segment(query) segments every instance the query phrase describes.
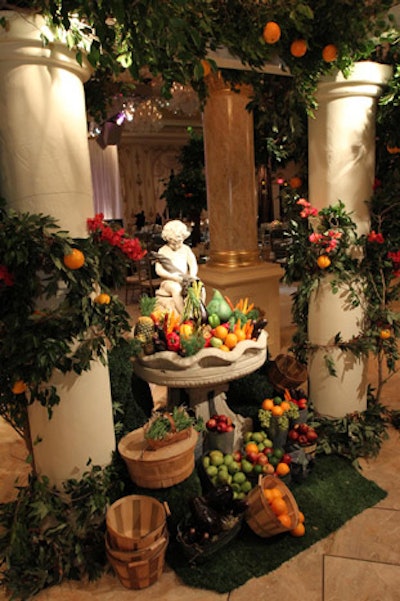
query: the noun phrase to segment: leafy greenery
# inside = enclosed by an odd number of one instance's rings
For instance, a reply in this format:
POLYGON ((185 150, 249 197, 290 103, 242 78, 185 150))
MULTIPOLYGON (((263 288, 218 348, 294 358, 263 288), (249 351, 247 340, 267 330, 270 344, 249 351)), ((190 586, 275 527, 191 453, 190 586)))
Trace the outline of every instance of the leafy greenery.
POLYGON ((53 217, 7 211, 3 202, 0 209, 0 321, 0 386, 0 415, 14 427, 23 437, 26 433, 26 411, 29 404, 39 402, 47 408, 50 416, 59 399, 56 389, 50 382, 54 370, 79 374, 90 369, 91 361, 96 359, 106 364, 108 347, 114 346, 130 329, 129 316, 117 296, 112 296, 104 281, 110 273, 119 281, 124 277, 129 260, 120 247, 108 241, 98 239, 96 231, 85 239, 72 239, 67 232, 61 231, 53 217), (64 264, 64 256, 69 255, 75 247, 83 253, 84 263, 79 269, 71 269, 64 264))
POLYGON ((187 411, 185 407, 181 406, 173 407, 172 412, 158 411, 154 413, 149 422, 145 435, 145 439, 162 440, 175 431, 180 432, 190 427, 192 427, 199 432, 203 429, 204 424, 202 419, 197 419, 187 411))

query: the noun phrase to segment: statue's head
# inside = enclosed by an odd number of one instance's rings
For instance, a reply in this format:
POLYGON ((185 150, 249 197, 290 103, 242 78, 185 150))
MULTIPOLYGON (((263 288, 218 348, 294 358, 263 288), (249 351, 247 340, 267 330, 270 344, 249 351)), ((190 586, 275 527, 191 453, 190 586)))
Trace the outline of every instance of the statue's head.
POLYGON ((191 233, 187 226, 182 221, 178 220, 171 220, 164 225, 162 232, 162 237, 167 243, 174 242, 182 242, 189 237, 191 233))

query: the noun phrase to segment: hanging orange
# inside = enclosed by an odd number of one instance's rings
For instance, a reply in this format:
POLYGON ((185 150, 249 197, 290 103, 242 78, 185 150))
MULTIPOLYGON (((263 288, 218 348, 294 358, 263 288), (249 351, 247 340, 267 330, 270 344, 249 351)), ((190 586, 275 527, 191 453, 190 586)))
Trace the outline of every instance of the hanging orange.
POLYGON ((318 266, 322 269, 326 269, 327 268, 331 265, 331 261, 329 257, 326 255, 320 255, 317 260, 317 262, 318 266))
POLYGON ((323 48, 322 53, 322 57, 325 62, 333 62, 337 59, 338 55, 338 52, 337 47, 333 44, 328 44, 323 48))
POLYGON ((303 39, 299 39, 293 41, 290 47, 290 51, 293 57, 300 58, 302 57, 306 54, 307 50, 307 44, 305 40, 303 39))
POLYGON ((208 60, 202 58, 201 63, 203 70, 203 77, 205 77, 211 73, 211 66, 208 60))
POLYGON ((303 182, 301 178, 297 176, 293 176, 289 181, 289 184, 292 189, 297 189, 301 187, 303 182))
POLYGON ((266 43, 270 44, 274 44, 280 40, 281 34, 281 28, 277 23, 273 21, 268 21, 264 27, 263 32, 263 38, 266 43))
POLYGON ((110 304, 111 299, 110 295, 105 293, 102 293, 100 294, 94 298, 94 302, 98 304, 110 304))
POLYGON ((64 265, 71 270, 75 270, 79 269, 84 265, 85 261, 85 257, 83 253, 79 249, 73 248, 71 253, 65 255, 63 259, 64 265))
POLYGON ((25 392, 27 387, 26 383, 22 380, 18 380, 13 384, 12 389, 13 394, 21 394, 25 392))

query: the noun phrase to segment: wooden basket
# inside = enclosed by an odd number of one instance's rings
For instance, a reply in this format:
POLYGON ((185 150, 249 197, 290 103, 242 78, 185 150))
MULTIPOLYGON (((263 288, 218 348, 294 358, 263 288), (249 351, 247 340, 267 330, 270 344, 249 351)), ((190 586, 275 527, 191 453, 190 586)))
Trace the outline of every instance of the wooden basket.
POLYGON ((159 578, 164 570, 165 560, 165 555, 168 544, 168 537, 162 537, 162 542, 153 549, 153 553, 143 560, 140 560, 128 562, 120 561, 107 552, 107 557, 114 570, 123 586, 130 589, 143 589, 155 583, 159 578))
POLYGON ((106 514, 106 526, 110 544, 115 549, 123 551, 135 551, 147 548, 164 535, 166 527, 166 518, 169 513, 169 509, 153 497, 142 495, 130 495, 121 498, 109 507, 106 514))
POLYGON ((307 370, 306 366, 298 361, 292 355, 279 354, 274 361, 270 362, 267 367, 267 374, 270 381, 275 388, 284 390, 285 389, 297 388, 299 386, 307 379, 307 370))
POLYGON ((147 438, 146 433, 152 423, 150 422, 144 426, 144 430, 145 436, 147 442, 147 446, 151 449, 156 449, 164 447, 185 439, 189 437, 191 428, 190 427, 180 431, 176 431, 176 427, 175 422, 172 416, 168 413, 165 413, 161 416, 169 420, 171 427, 170 432, 162 439, 157 439, 147 438))
POLYGON ((183 481, 190 476, 194 469, 195 461, 194 451, 197 443, 198 433, 191 427, 189 431, 189 436, 170 445, 155 449, 148 449, 143 427, 130 433, 121 439, 118 445, 119 452, 124 460, 132 480, 139 486, 152 489, 167 488, 183 481))
POLYGON ((136 561, 143 561, 148 559, 153 556, 164 543, 165 538, 168 538, 169 535, 167 527, 165 527, 161 536, 148 546, 134 550, 122 550, 114 546, 108 532, 105 535, 105 546, 107 554, 116 560, 128 563, 136 561))
POLYGON ((245 515, 246 522, 255 533, 261 537, 266 538, 288 531, 296 527, 299 519, 299 512, 297 504, 292 494, 285 484, 277 477, 268 475, 260 478, 257 486, 251 490, 246 499, 248 506, 245 515), (274 513, 264 495, 264 489, 278 487, 288 507, 288 513, 291 519, 291 524, 288 528, 283 525, 274 513))

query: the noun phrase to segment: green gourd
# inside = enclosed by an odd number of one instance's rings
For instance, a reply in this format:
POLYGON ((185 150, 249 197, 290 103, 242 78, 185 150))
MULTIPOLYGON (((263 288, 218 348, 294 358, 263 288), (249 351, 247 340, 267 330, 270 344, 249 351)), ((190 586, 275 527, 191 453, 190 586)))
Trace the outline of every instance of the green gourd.
POLYGON ((214 313, 217 314, 222 323, 228 321, 232 313, 232 311, 229 305, 219 290, 214 289, 213 296, 211 300, 208 304, 206 308, 209 315, 214 313))

